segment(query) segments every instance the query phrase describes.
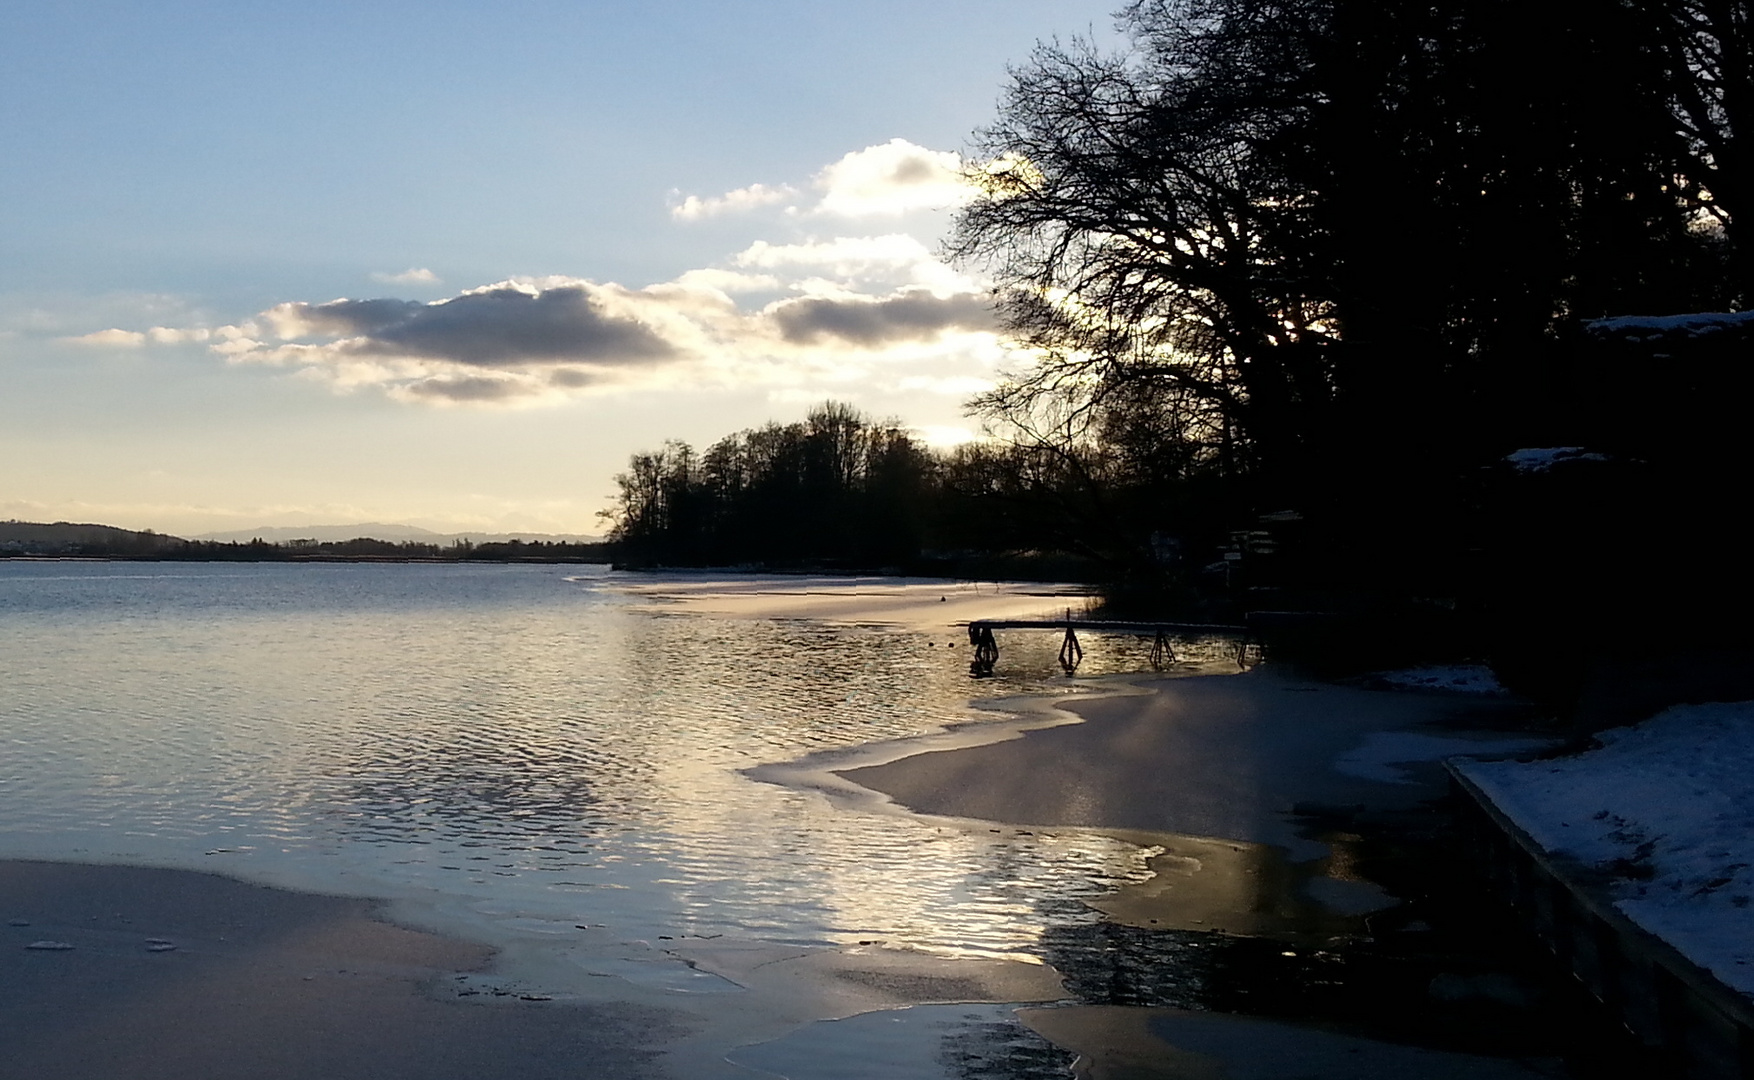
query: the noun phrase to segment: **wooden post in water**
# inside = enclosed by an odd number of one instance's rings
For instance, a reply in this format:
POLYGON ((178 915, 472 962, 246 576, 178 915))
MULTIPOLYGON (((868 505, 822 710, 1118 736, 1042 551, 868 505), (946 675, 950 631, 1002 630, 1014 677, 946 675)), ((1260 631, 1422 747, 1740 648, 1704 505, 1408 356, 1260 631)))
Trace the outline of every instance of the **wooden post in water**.
POLYGON ((1068 609, 1065 627, 1065 635, 1059 655, 1059 662, 1068 677, 1073 675, 1081 662, 1083 651, 1076 636, 1073 626, 1070 609, 1068 609))

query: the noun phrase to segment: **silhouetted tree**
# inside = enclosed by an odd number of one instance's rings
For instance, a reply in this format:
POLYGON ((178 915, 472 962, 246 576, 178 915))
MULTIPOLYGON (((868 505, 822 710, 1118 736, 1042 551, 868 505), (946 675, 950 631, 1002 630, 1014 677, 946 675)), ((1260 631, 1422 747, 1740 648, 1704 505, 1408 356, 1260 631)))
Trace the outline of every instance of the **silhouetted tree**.
POLYGON ((874 422, 845 404, 830 402, 813 410, 802 423, 766 426, 724 437, 697 458, 687 444, 670 442, 660 452, 634 454, 628 470, 616 478, 621 491, 612 516, 612 539, 632 560, 681 564, 724 563, 886 565, 917 559, 936 493, 938 461, 894 422, 874 422))
POLYGON ((1728 300, 1720 243, 1697 227, 1697 191, 1675 173, 1678 143, 1643 31, 1645 7, 1606 0, 1530 5, 1504 0, 1136 0, 1120 16, 1133 48, 1111 56, 1083 43, 1044 46, 1014 75, 994 124, 979 135, 981 197, 963 211, 949 251, 994 273, 1006 326, 1039 359, 975 405, 1023 444, 1055 448, 1091 484, 1159 491, 1165 519, 1176 505, 1161 485, 1222 479, 1258 510, 1298 507, 1320 521, 1338 576, 1404 577, 1406 588, 1440 587, 1455 545, 1458 470, 1504 449, 1532 420, 1525 404, 1568 320, 1628 310, 1687 310, 1728 300))

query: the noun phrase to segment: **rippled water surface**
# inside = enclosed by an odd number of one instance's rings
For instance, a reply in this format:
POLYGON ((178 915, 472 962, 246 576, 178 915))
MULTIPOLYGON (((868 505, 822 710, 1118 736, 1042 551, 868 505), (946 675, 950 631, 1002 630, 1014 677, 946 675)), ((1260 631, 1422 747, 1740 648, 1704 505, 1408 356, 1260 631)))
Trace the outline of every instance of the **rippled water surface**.
MULTIPOLYGON (((526 566, 130 564, 0 561, 0 855, 117 859, 208 869, 370 895, 454 897, 489 919, 594 922, 630 934, 725 933, 792 942, 841 942, 874 936, 957 953, 1037 954, 1045 920, 1082 906, 1068 902, 1144 875, 1139 850, 1091 834, 1023 835, 938 827, 905 816, 833 810, 821 795, 753 781, 742 768, 929 731, 971 717, 970 695, 1011 694, 1050 685, 1055 641, 1018 642, 995 680, 972 684, 953 634, 686 615, 620 594, 603 568, 526 566)), ((1139 664, 1147 644, 1092 652, 1092 664, 1139 664)))

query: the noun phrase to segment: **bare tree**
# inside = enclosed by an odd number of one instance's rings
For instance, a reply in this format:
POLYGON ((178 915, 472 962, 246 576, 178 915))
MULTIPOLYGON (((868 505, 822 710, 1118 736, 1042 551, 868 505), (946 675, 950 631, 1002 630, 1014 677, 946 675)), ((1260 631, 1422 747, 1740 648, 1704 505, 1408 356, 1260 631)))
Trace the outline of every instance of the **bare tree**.
MULTIPOLYGON (((1300 435, 1293 417, 1298 398, 1327 393, 1322 347, 1332 340, 1329 306, 1315 295, 1281 240, 1301 213, 1305 194, 1278 182, 1277 170, 1263 166, 1263 152, 1300 113, 1295 87, 1254 85, 1248 93, 1233 93, 1241 68, 1225 67, 1227 86, 1216 85, 1214 65, 1235 62, 1236 4, 1136 5, 1131 14, 1139 47, 1129 56, 1108 56, 1079 41, 1040 47, 1028 66, 1014 73, 995 124, 979 134, 977 148, 985 161, 970 172, 984 194, 963 212, 948 247, 951 256, 984 266, 1009 287, 1000 297, 1002 318, 1014 336, 1040 357, 1035 366, 973 404, 1028 440, 1069 447, 1094 436, 1109 410, 1125 401, 1136 413, 1141 385, 1149 385, 1173 419, 1166 429, 1216 460, 1239 452, 1246 431, 1253 449, 1270 457, 1291 454, 1300 435)), ((1275 5, 1253 13, 1267 23, 1288 13, 1275 5)))
POLYGON ((1738 226, 1736 214, 1754 215, 1754 120, 1754 11, 1746 0, 1638 0, 1630 5, 1638 15, 1660 66, 1662 91, 1685 146, 1686 158, 1675 180, 1695 208, 1723 229, 1736 248, 1745 304, 1754 296, 1754 240, 1742 234, 1754 226, 1738 226))

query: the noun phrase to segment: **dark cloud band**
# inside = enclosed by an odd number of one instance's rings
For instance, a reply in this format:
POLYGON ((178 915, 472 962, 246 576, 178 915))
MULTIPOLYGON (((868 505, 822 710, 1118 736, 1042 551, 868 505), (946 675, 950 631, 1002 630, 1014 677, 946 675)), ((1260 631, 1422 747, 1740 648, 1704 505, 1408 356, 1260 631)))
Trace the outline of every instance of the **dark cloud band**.
POLYGON ((563 363, 633 364, 672 358, 676 349, 639 320, 606 313, 585 286, 571 284, 533 293, 509 287, 469 293, 434 304, 392 300, 342 300, 320 305, 304 305, 298 314, 314 332, 356 338, 346 346, 350 353, 433 359, 481 367, 505 368, 563 363))
POLYGON ((876 347, 899 341, 930 339, 946 329, 989 330, 995 327, 991 301, 981 294, 960 294, 942 298, 920 290, 878 300, 811 298, 783 302, 772 313, 784 339, 795 344, 812 344, 832 339, 867 347, 876 347))

